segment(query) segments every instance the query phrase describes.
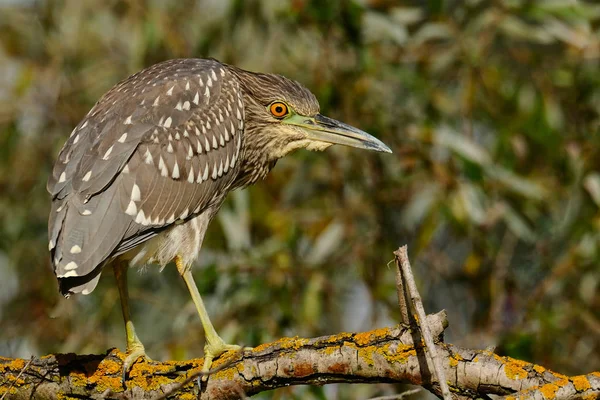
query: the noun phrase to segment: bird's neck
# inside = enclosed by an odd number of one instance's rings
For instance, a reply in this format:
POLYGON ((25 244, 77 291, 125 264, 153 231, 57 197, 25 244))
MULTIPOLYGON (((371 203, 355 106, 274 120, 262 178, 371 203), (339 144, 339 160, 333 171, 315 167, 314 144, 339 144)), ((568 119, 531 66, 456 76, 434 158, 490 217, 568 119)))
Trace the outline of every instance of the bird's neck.
POLYGON ((244 187, 255 183, 260 180, 264 179, 275 165, 278 159, 270 156, 271 152, 267 151, 271 144, 268 134, 264 134, 264 130, 257 126, 245 128, 244 139, 240 161, 240 168, 233 186, 238 187, 244 187))

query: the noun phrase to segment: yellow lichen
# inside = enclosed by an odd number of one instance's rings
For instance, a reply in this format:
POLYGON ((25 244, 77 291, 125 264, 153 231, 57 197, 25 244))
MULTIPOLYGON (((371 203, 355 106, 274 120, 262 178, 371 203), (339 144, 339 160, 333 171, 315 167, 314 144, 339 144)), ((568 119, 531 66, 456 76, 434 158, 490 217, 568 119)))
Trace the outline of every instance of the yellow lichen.
POLYGON ((354 336, 354 340, 357 345, 361 346, 365 346, 379 339, 383 339, 390 334, 389 328, 382 328, 371 331, 362 333, 358 333, 354 336))
POLYGON ((545 399, 551 400, 555 398, 556 392, 557 392, 559 388, 556 384, 552 383, 549 383, 544 385, 539 388, 540 394, 541 392, 545 399))
POLYGON ((576 376, 571 378, 576 390, 580 392, 588 390, 592 387, 591 386, 587 378, 588 377, 581 375, 583 376, 576 376))

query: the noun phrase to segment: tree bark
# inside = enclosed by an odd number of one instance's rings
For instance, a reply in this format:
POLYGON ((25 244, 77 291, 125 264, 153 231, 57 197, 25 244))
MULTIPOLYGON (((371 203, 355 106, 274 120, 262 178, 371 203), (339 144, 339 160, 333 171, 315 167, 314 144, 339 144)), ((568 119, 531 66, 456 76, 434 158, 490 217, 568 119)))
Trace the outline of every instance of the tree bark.
MULTIPOLYGON (((384 328, 362 333, 344 333, 311 339, 297 338, 284 338, 270 344, 261 345, 243 354, 230 352, 217 359, 213 366, 219 370, 212 374, 200 391, 196 379, 187 379, 201 371, 202 359, 160 362, 137 362, 133 367, 123 388, 121 380, 123 354, 114 348, 103 355, 56 354, 30 360, 0 358, 0 398, 13 399, 153 399, 161 398, 180 399, 235 399, 284 386, 297 385, 323 385, 329 383, 408 383, 422 386, 440 396, 440 387, 430 379, 432 367, 425 356, 425 348, 419 333, 404 325, 391 328, 384 328)), ((456 398, 469 398, 489 394, 503 395, 507 398, 574 399, 590 399, 600 397, 600 373, 569 377, 550 371, 540 366, 506 357, 499 356, 489 351, 465 349, 443 342, 443 332, 447 324, 445 312, 427 316, 427 322, 435 338, 435 345, 444 362, 443 366, 452 394, 456 398)))

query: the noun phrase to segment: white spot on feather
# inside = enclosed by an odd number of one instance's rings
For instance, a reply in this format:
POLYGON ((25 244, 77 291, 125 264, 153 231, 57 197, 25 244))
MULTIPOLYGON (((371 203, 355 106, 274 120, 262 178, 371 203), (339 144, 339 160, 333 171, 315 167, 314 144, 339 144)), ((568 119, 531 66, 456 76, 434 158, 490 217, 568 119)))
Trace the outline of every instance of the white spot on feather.
POLYGON ((77 254, 81 253, 81 247, 77 245, 75 245, 71 247, 70 252, 72 254, 77 254))
POLYGON ((190 84, 188 80, 186 83, 185 89, 186 91, 190 89, 190 84))
POLYGON ((199 93, 197 90, 194 98, 193 101, 194 104, 198 105, 199 103, 199 93))
POLYGON ((161 176, 165 176, 164 177, 168 176, 168 170, 166 166, 162 157, 161 155, 159 158, 159 168, 161 172, 161 176))
POLYGON ((158 106, 159 104, 160 95, 158 95, 154 101, 153 104, 154 107, 158 106))
POLYGON ((190 170, 187 181, 190 183, 194 183, 195 177, 194 179, 194 174, 193 167, 190 167, 190 170))
POLYGON ((93 214, 92 213, 90 210, 86 209, 80 214, 86 216, 93 214))
POLYGON ((82 179, 82 181, 86 182, 89 181, 90 178, 92 174, 92 170, 88 171, 82 179))
POLYGON ((212 144, 214 149, 217 149, 218 148, 218 144, 217 141, 216 136, 212 136, 212 144))
POLYGON ((214 70, 211 70, 211 75, 213 80, 217 81, 217 77, 214 70))
POLYGON ((88 121, 87 118, 79 128, 79 130, 81 130, 85 128, 88 124, 88 121))
POLYGON ((182 219, 182 220, 186 218, 189 214, 189 210, 187 207, 181 215, 180 214, 180 219, 182 219))
POLYGON ((129 172, 129 168, 128 164, 126 164, 123 169, 122 171, 124 174, 128 174, 129 172))
POLYGON ((146 225, 148 224, 144 214, 144 212, 143 210, 139 210, 136 217, 135 222, 139 224, 146 225))
POLYGON ((125 125, 128 125, 132 124, 132 115, 131 115, 129 116, 128 116, 124 122, 125 125))
POLYGON ((167 152, 172 153, 174 152, 174 150, 171 142, 170 141, 167 147, 167 152))
POLYGON ((137 207, 134 201, 132 199, 129 204, 125 212, 127 214, 133 216, 137 214, 137 207))
POLYGON ((209 77, 207 81, 207 85, 208 87, 212 87, 212 79, 209 77))
POLYGON ((49 251, 53 249, 55 246, 55 244, 53 240, 50 240, 49 243, 48 247, 49 251))
MULTIPOLYGON (((72 277, 77 277, 78 275, 76 271, 75 270, 71 270, 59 277, 65 278, 72 277)), ((75 268, 77 268, 77 265, 75 264, 75 268)), ((70 263, 66 265, 68 265, 72 263, 74 264, 73 262, 70 263)))
POLYGON ((204 95, 205 96, 208 98, 210 97, 210 91, 208 87, 207 85, 204 95))
POLYGON ((105 153, 103 157, 103 160, 108 160, 113 148, 113 145, 112 147, 111 145, 105 153))
POLYGON ((81 135, 77 134, 74 139, 73 141, 73 145, 74 144, 78 143, 80 136, 81 135))
POLYGON ((174 179, 178 179, 180 176, 179 172, 179 168, 177 163, 176 161, 173 168, 172 177, 174 179))
POLYGON ((174 93, 173 92, 174 86, 172 86, 167 92, 166 94, 170 96, 174 93))
POLYGON ((65 172, 62 172, 59 178, 58 182, 61 183, 66 181, 66 176, 65 172))
POLYGON ((121 136, 118 140, 118 142, 123 143, 124 143, 127 137, 128 133, 126 132, 121 135, 121 136))
POLYGON ((172 122, 172 118, 170 117, 168 117, 164 122, 163 126, 166 128, 169 128, 170 127, 172 122))
POLYGON ((219 168, 217 173, 220 178, 223 174, 223 162, 221 159, 220 162, 219 168))
POLYGON ((185 101, 182 106, 183 110, 190 110, 191 105, 189 101, 185 101))
POLYGON ((218 169, 216 165, 216 163, 213 167, 212 178, 214 180, 216 180, 218 176, 218 169))
POLYGON ((151 153, 147 147, 145 154, 144 155, 144 162, 149 165, 152 165, 153 163, 153 158, 151 153))
MULTIPOLYGON (((72 261, 65 265, 64 269, 68 271, 71 271, 78 268, 78 265, 74 262, 72 261)), ((67 275, 69 274, 65 275, 63 276, 65 277, 69 276, 67 275)), ((73 276, 77 276, 75 273, 74 275, 70 275, 73 276)))
POLYGON ((140 201, 141 199, 141 194, 139 186, 136 184, 134 184, 132 189, 131 198, 132 201, 140 201))
POLYGON ((202 178, 202 180, 205 181, 208 179, 209 171, 209 166, 207 162, 202 178))

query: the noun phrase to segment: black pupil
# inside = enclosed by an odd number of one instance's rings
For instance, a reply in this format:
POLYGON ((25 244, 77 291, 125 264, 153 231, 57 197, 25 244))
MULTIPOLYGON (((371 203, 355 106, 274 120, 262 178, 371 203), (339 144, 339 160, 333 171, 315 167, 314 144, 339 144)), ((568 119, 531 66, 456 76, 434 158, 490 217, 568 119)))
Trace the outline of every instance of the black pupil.
POLYGON ((281 106, 276 106, 275 110, 277 114, 282 114, 284 111, 283 107, 281 106))

